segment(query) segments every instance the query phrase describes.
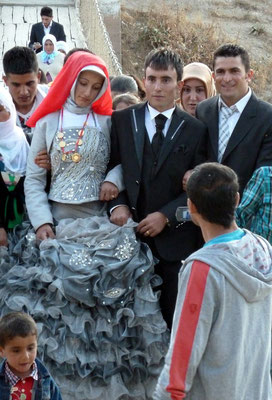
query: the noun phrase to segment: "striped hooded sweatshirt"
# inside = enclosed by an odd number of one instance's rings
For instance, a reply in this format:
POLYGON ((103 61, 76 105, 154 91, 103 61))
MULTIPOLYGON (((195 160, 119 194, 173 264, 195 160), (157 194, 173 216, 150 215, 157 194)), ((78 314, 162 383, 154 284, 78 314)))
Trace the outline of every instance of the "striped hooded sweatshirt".
POLYGON ((156 400, 179 400, 183 399, 196 400, 272 400, 272 394, 270 374, 271 354, 272 298, 272 248, 266 240, 245 230, 239 240, 219 241, 205 246, 190 256, 185 262, 179 276, 179 288, 170 345, 166 360, 153 397, 156 400))

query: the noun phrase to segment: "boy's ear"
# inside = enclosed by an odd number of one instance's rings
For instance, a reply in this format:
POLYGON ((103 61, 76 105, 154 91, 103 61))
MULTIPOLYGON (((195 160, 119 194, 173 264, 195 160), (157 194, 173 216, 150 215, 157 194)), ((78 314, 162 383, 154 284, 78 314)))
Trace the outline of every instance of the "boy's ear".
POLYGON ((5 352, 3 347, 0 347, 0 355, 3 359, 5 356, 5 352))

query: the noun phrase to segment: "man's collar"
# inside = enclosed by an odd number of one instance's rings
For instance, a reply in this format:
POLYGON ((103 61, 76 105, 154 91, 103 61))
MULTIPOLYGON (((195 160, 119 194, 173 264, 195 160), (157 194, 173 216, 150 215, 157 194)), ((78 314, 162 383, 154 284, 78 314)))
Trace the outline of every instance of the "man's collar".
MULTIPOLYGON (((249 100, 252 94, 252 91, 250 87, 249 89, 245 96, 244 96, 236 103, 232 106, 228 108, 230 108, 235 106, 236 108, 239 112, 241 114, 249 100)), ((219 111, 222 106, 228 107, 222 98, 220 94, 219 96, 219 111)))
POLYGON ((147 105, 150 115, 152 121, 156 116, 160 114, 164 115, 167 119, 169 119, 171 118, 173 113, 175 109, 175 107, 169 109, 162 112, 159 111, 154 108, 148 103, 147 104, 147 105))
POLYGON ((44 24, 42 24, 45 29, 48 29, 52 27, 53 20, 52 19, 50 23, 46 28, 44 24))

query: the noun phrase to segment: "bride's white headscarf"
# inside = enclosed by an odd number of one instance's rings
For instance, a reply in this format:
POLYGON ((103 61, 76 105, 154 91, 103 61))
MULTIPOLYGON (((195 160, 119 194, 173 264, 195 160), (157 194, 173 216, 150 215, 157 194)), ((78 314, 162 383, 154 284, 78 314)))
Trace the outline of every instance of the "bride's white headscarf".
POLYGON ((29 146, 24 133, 22 129, 16 125, 16 110, 10 94, 4 87, 0 87, 0 104, 11 114, 8 120, 4 122, 0 122, 0 153, 3 157, 4 164, 7 171, 24 175, 26 170, 27 156, 28 156, 29 146))

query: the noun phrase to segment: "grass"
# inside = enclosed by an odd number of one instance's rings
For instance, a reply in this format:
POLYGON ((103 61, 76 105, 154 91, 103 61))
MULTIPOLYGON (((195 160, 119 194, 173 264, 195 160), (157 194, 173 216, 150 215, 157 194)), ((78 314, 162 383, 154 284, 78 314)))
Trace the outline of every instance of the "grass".
POLYGON ((151 49, 163 46, 172 48, 181 54, 184 64, 194 61, 202 61, 210 66, 212 61, 212 50, 221 44, 220 35, 217 27, 212 24, 205 24, 199 19, 192 22, 186 17, 185 12, 180 12, 176 14, 172 12, 164 6, 159 9, 152 9, 148 12, 133 11, 123 10, 122 17, 122 46, 123 52, 122 63, 124 72, 130 72, 142 77, 142 69, 143 61, 146 55, 151 49))

